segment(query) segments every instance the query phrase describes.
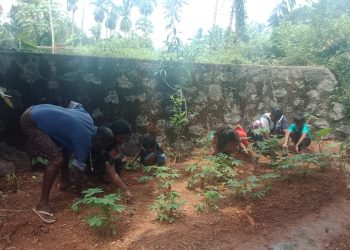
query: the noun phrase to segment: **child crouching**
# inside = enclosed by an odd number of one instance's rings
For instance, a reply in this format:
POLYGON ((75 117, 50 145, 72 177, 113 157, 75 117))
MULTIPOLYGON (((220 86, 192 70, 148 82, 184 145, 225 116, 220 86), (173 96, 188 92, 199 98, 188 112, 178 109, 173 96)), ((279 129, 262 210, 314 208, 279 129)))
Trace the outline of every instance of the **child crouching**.
POLYGON ((148 134, 141 136, 140 142, 141 146, 140 157, 140 163, 146 166, 154 165, 163 166, 166 164, 166 156, 163 150, 152 135, 148 134))
POLYGON ((304 115, 300 114, 296 114, 293 119, 293 123, 290 125, 288 129, 283 147, 287 148, 288 146, 289 137, 290 137, 295 145, 295 151, 298 153, 303 150, 307 148, 311 143, 311 131, 308 125, 306 124, 304 115))

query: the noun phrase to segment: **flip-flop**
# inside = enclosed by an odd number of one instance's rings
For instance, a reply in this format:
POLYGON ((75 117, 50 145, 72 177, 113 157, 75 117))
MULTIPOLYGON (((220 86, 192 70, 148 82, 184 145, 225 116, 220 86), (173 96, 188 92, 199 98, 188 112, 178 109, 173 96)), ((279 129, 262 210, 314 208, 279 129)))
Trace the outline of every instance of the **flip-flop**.
POLYGON ((32 207, 32 211, 36 214, 37 214, 40 219, 44 222, 50 224, 54 223, 57 220, 53 218, 53 213, 49 213, 45 211, 40 210, 36 210, 35 206, 33 209, 32 207), (44 215, 51 217, 52 218, 45 218, 44 215))

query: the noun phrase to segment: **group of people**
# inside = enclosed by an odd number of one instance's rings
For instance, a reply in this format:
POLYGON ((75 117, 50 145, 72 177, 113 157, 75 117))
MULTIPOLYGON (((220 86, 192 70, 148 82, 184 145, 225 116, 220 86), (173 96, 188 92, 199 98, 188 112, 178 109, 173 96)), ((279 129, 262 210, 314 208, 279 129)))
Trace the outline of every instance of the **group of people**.
MULTIPOLYGON (((56 220, 53 214, 49 201, 49 197, 51 189, 57 174, 60 170, 60 179, 59 188, 62 190, 72 190, 81 195, 82 187, 82 182, 84 174, 91 175, 105 175, 115 186, 120 188, 124 191, 128 198, 132 198, 132 194, 120 176, 123 166, 127 163, 127 159, 121 150, 121 146, 128 141, 132 131, 129 123, 123 119, 119 119, 115 121, 108 127, 96 127, 91 117, 81 104, 71 101, 67 108, 48 104, 42 104, 30 107, 22 114, 20 121, 21 129, 34 147, 34 154, 42 156, 49 160, 49 164, 45 168, 40 199, 36 206, 32 209, 40 218, 43 221, 47 223, 54 223, 56 220)), ((149 134, 144 134, 140 140, 140 150, 138 155, 142 164, 147 165, 164 165, 166 160, 165 154, 162 149, 156 141, 155 137, 149 134)))
POLYGON ((214 154, 222 153, 227 154, 233 154, 237 152, 237 149, 248 153, 247 147, 249 143, 254 143, 265 140, 272 136, 276 136, 282 140, 284 139, 282 147, 288 148, 290 138, 294 144, 295 153, 305 150, 311 143, 311 133, 310 128, 306 122, 304 115, 300 113, 294 114, 293 121, 289 126, 287 120, 280 108, 273 108, 271 112, 263 114, 259 119, 254 121, 247 131, 240 125, 233 126, 229 125, 216 129, 212 142, 212 146, 214 150, 214 154))
MULTIPOLYGON (((109 127, 96 127, 91 117, 81 104, 71 101, 67 108, 48 104, 42 104, 30 107, 21 115, 20 125, 28 140, 34 145, 35 153, 49 160, 49 164, 45 168, 40 199, 38 203, 32 210, 46 223, 54 223, 56 220, 53 214, 49 201, 50 192, 58 172, 61 173, 59 186, 60 190, 72 190, 81 195, 83 175, 106 176, 113 185, 122 189, 128 198, 132 198, 131 192, 120 176, 122 170, 127 163, 127 158, 120 147, 128 141, 132 131, 129 123, 123 119, 115 120, 109 127)), ((293 122, 289 127, 287 120, 283 115, 281 109, 277 108, 263 115, 253 123, 248 134, 242 126, 226 126, 217 129, 211 143, 215 154, 219 153, 232 154, 239 148, 248 154, 248 144, 252 141, 264 140, 272 135, 277 135, 285 138, 283 146, 288 147, 289 137, 294 143, 296 152, 303 150, 311 143, 309 126, 305 122, 304 116, 299 114, 295 115, 293 122), (253 132, 259 129, 266 132, 260 133, 253 132)), ((166 157, 164 152, 152 134, 145 134, 140 138, 138 158, 143 165, 165 165, 166 157)))

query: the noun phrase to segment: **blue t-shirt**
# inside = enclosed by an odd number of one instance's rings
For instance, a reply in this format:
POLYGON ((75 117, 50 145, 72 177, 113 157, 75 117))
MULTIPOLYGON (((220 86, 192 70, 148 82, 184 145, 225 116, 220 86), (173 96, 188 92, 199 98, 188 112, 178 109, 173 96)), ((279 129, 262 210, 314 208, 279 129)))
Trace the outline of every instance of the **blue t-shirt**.
POLYGON ((289 129, 288 127, 289 132, 294 132, 298 134, 307 134, 308 137, 311 137, 311 131, 309 127, 305 122, 300 130, 299 128, 298 128, 295 123, 292 123, 289 127, 289 129))
POLYGON ((73 165, 80 170, 84 170, 86 161, 92 146, 92 141, 96 133, 96 128, 91 117, 84 109, 81 104, 77 104, 72 108, 65 108, 58 106, 47 104, 32 106, 32 118, 40 129, 46 133, 58 144, 70 152, 74 155, 73 165))

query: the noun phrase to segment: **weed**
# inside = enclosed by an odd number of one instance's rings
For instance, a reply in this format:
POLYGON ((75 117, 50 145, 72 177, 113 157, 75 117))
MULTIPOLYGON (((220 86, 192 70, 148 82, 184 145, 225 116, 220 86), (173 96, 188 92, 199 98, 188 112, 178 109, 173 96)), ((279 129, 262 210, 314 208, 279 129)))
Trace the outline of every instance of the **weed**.
POLYGON ((74 212, 80 212, 80 205, 82 204, 92 209, 92 213, 88 216, 87 221, 88 225, 94 229, 102 228, 105 229, 105 232, 108 233, 112 232, 114 235, 116 232, 114 227, 112 224, 116 219, 116 217, 112 215, 112 211, 120 213, 126 208, 123 205, 115 203, 120 201, 121 195, 119 194, 109 194, 102 197, 97 197, 96 195, 104 191, 100 188, 90 188, 82 192, 85 194, 83 198, 75 201, 71 207, 74 212))

